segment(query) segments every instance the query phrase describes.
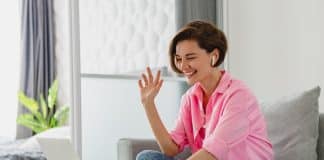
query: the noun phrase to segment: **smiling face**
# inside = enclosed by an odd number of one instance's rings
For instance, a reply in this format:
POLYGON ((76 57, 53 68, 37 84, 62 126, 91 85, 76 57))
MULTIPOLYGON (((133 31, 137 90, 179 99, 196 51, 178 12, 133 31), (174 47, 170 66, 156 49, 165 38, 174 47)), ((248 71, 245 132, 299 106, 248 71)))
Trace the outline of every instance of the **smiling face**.
POLYGON ((178 70, 182 72, 187 79, 187 82, 191 85, 197 82, 203 83, 203 82, 211 78, 215 68, 211 66, 211 60, 212 56, 218 56, 213 52, 216 52, 216 50, 211 53, 209 53, 205 50, 199 47, 197 41, 193 40, 183 40, 185 41, 180 41, 176 46, 176 51, 174 59, 174 62, 178 70))

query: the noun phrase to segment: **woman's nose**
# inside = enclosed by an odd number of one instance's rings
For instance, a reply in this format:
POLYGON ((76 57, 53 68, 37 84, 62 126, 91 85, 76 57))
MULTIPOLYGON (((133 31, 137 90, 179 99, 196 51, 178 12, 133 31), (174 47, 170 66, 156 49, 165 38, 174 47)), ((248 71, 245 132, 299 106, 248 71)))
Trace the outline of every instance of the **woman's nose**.
POLYGON ((187 61, 186 60, 182 60, 180 64, 180 69, 183 70, 188 68, 188 66, 189 66, 187 61))

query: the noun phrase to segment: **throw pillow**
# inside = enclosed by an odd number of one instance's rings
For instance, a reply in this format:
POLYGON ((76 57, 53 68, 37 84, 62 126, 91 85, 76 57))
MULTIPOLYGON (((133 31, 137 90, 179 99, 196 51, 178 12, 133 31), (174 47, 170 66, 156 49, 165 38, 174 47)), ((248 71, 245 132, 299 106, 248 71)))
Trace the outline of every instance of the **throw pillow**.
POLYGON ((319 110, 318 100, 320 93, 320 87, 316 87, 314 88, 288 97, 284 97, 275 102, 271 103, 265 103, 261 104, 261 108, 264 114, 267 124, 268 134, 273 146, 275 158, 277 160, 317 160, 317 155, 316 148, 318 136, 319 110))

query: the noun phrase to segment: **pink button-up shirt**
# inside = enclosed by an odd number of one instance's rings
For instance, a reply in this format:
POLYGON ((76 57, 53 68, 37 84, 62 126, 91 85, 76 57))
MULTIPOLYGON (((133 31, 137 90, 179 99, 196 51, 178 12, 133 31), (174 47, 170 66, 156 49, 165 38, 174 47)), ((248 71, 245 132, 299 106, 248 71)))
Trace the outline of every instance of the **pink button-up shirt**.
POLYGON ((217 87, 211 96, 206 107, 206 114, 204 113, 203 106, 203 93, 200 85, 198 82, 190 88, 182 97, 180 111, 175 127, 170 133, 172 138, 182 151, 184 146, 189 145, 193 153, 203 148, 213 155, 219 160, 264 160, 273 159, 273 155, 272 146, 268 138, 267 133, 266 124, 263 115, 260 110, 259 105, 256 98, 246 86, 240 81, 232 78, 229 74, 222 70, 222 77, 217 87))

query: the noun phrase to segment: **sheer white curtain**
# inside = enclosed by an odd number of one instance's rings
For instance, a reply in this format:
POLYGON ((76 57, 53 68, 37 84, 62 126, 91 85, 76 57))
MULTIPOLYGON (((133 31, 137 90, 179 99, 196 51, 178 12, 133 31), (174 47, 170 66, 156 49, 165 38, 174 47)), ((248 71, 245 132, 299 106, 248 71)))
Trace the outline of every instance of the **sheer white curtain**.
POLYGON ((20 60, 19 56, 20 54, 19 50, 20 46, 20 37, 19 39, 20 32, 19 1, 13 0, 15 1, 0 1, 0 20, 2 21, 1 25, 0 34, 0 76, 1 74, 0 83, 0 137, 8 137, 14 139, 15 137, 16 128, 17 106, 18 101, 17 98, 17 94, 19 82, 19 74, 20 60))

